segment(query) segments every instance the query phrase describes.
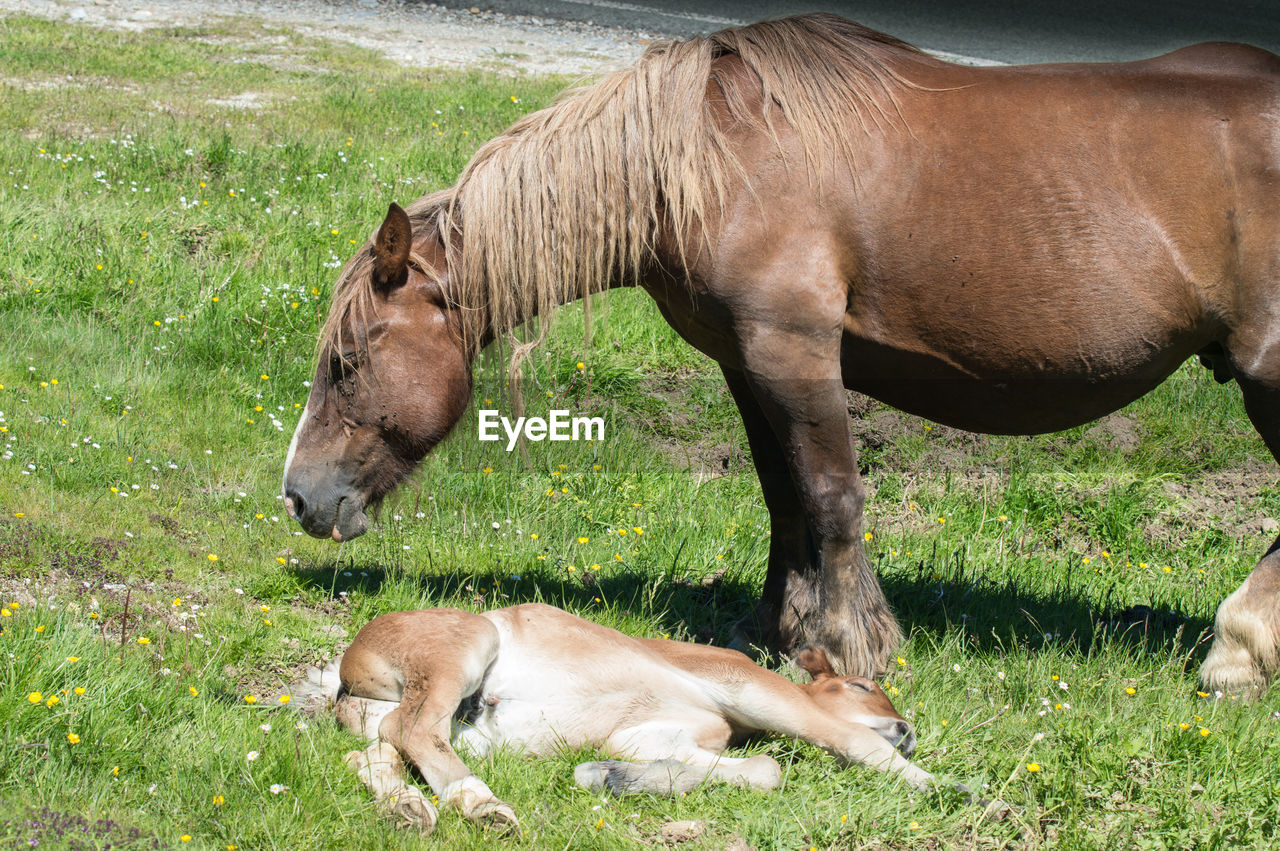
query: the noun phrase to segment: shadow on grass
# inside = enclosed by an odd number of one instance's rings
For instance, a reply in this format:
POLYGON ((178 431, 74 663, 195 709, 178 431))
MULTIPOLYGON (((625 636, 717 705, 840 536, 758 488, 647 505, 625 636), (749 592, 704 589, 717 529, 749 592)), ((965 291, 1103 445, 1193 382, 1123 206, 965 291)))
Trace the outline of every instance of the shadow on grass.
MULTIPOLYGON (((939 641, 963 629, 968 653, 1002 653, 1012 643, 1033 650, 1049 644, 1088 656, 1105 645, 1121 644, 1136 653, 1167 657, 1171 653, 1204 655, 1211 621, 1162 604, 1120 606, 1109 597, 1099 605, 1064 581, 1050 591, 1031 592, 1009 581, 994 582, 977 573, 966 575, 962 564, 940 579, 936 568, 921 563, 915 571, 895 571, 880 579, 890 605, 905 631, 926 633, 939 641)), ((543 570, 516 575, 500 570, 426 572, 372 564, 318 563, 290 568, 299 583, 335 600, 353 593, 373 597, 390 584, 407 584, 428 599, 483 609, 540 601, 592 617, 592 610, 605 605, 612 621, 618 613, 644 615, 665 632, 720 646, 730 643, 736 624, 753 613, 760 592, 758 577, 724 572, 702 581, 621 570, 604 575, 543 570)))

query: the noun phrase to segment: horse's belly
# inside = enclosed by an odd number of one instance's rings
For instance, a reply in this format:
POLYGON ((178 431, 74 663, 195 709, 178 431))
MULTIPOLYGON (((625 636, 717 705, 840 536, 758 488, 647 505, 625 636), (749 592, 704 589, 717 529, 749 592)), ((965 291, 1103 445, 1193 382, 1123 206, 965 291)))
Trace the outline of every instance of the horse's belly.
POLYGON ((1070 355, 1037 351, 1033 344, 1021 352, 1005 350, 1000 357, 973 357, 970 349, 937 350, 926 347, 897 347, 880 341, 846 335, 842 356, 842 369, 846 386, 906 412, 957 428, 993 434, 1038 434, 1074 427, 1109 414, 1152 390, 1203 344, 1190 339, 1155 348, 1139 343, 1117 347, 1106 341, 1074 350, 1070 355))

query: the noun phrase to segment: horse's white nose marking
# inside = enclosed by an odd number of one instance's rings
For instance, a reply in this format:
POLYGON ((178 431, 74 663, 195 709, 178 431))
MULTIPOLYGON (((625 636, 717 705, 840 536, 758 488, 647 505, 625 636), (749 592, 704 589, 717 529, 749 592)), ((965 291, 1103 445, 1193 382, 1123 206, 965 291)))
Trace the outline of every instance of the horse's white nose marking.
POLYGON ((282 479, 282 492, 285 496, 285 506, 290 518, 296 518, 293 504, 287 493, 287 483, 289 476, 289 471, 295 456, 299 439, 305 424, 311 418, 309 402, 299 420, 292 438, 285 461, 282 479))

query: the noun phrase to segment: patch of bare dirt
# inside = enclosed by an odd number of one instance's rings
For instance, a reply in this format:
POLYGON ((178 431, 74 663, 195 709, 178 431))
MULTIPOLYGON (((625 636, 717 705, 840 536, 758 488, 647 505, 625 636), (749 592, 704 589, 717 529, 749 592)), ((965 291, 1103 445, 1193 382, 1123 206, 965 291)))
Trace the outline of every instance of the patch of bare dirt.
POLYGON ((1168 481, 1163 486, 1164 494, 1174 501, 1174 507, 1143 530, 1150 540, 1167 541, 1189 525, 1193 528, 1216 527, 1235 540, 1268 538, 1280 532, 1280 523, 1277 518, 1265 515, 1260 504, 1260 496, 1277 482, 1277 471, 1274 465, 1252 459, 1242 467, 1210 472, 1188 481, 1168 481))
POLYGON ((1114 413, 1099 421, 1085 432, 1085 437, 1096 441, 1105 446, 1119 451, 1125 455, 1131 454, 1142 442, 1143 432, 1140 425, 1132 419, 1119 413, 1114 413))

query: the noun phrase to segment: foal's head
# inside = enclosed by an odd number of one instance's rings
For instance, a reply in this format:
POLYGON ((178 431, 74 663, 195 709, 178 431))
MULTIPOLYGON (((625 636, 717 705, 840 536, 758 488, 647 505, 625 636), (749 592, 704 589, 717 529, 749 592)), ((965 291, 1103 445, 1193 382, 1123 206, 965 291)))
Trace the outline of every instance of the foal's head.
POLYGON ((298 424, 286 463, 283 485, 286 510, 310 535, 345 540, 363 534, 369 524, 364 510, 390 492, 449 431, 463 413, 470 396, 470 360, 462 341, 456 308, 444 298, 447 282, 445 248, 434 232, 416 240, 408 214, 393 204, 373 240, 348 266, 322 339, 319 361, 306 409, 298 424))
POLYGON ((870 728, 896 748, 906 757, 910 757, 915 748, 916 736, 909 722, 900 715, 882 688, 872 680, 862 677, 836 675, 823 650, 810 646, 802 650, 794 662, 813 677, 812 681, 802 686, 814 702, 830 713, 847 721, 859 723, 870 728))

